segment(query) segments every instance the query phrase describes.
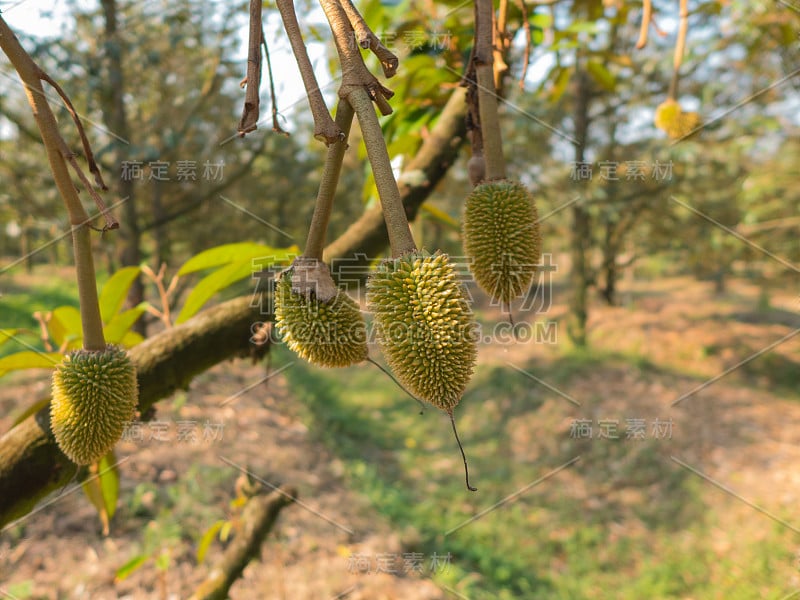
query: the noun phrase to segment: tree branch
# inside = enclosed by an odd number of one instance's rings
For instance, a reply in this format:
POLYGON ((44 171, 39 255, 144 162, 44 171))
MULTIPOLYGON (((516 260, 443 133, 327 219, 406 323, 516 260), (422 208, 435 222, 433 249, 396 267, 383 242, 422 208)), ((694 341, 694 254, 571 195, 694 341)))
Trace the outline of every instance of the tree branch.
POLYGON ((239 578, 250 561, 258 557, 262 543, 272 528, 281 510, 296 499, 297 491, 293 488, 281 488, 266 496, 260 495, 252 497, 246 504, 241 519, 241 531, 227 548, 222 558, 211 570, 189 600, 226 600, 231 586, 239 578))
POLYGON ((290 41, 305 87, 315 126, 314 137, 330 145, 341 138, 342 132, 335 124, 328 110, 316 79, 300 30, 295 11, 293 0, 277 0, 277 5, 283 21, 285 30, 290 41))
POLYGON ((248 56, 246 81, 246 96, 243 108, 243 112, 238 127, 239 134, 242 136, 257 129, 257 123, 259 119, 259 106, 260 102, 259 93, 262 69, 261 64, 261 47, 263 34, 262 29, 262 0, 251 0, 249 12, 249 31, 248 56))

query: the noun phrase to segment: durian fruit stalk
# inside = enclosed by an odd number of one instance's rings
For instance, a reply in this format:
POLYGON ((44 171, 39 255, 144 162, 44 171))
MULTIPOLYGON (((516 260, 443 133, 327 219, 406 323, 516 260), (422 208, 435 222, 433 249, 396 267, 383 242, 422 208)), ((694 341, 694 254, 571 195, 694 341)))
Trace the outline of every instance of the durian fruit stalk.
POLYGON ((120 438, 126 425, 134 416, 138 398, 138 388, 135 367, 124 349, 109 344, 103 351, 77 350, 66 356, 63 362, 56 367, 52 378, 51 427, 57 442, 63 453, 78 465, 94 464, 110 451, 120 438))
MULTIPOLYGON (((356 302, 341 290, 335 290, 330 298, 323 300, 313 291, 298 293, 292 289, 294 269, 283 273, 276 285, 274 301, 276 325, 288 347, 305 360, 322 367, 346 367, 367 360, 366 325, 356 302)), ((326 265, 322 264, 328 277, 326 265)))
POLYGON ((531 193, 520 183, 507 180, 499 180, 478 185, 467 197, 462 228, 465 253, 471 259, 470 269, 477 283, 489 295, 507 306, 529 287, 541 255, 541 240, 537 209, 531 193))

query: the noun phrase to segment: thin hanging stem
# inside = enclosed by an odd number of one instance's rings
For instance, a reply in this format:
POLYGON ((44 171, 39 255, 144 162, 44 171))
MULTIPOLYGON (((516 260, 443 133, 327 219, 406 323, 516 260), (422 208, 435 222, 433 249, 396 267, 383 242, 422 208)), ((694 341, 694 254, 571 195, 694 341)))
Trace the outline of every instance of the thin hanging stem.
POLYGON ((467 459, 460 440, 458 434, 453 414, 452 409, 448 411, 453 431, 461 453, 464 464, 465 472, 465 480, 467 488, 471 491, 477 491, 477 488, 471 486, 469 480, 469 475, 467 459))
POLYGON ((271 113, 273 124, 272 128, 274 132, 289 137, 290 134, 281 127, 278 121, 278 117, 279 113, 277 105, 277 96, 275 91, 274 80, 271 62, 268 45, 262 27, 262 44, 266 61, 269 81, 271 105, 271 113))
POLYGON ((420 406, 420 415, 424 414, 425 406, 421 400, 415 396, 408 390, 392 375, 390 371, 385 368, 377 362, 368 356, 366 360, 375 366, 385 374, 402 390, 409 396, 417 402, 420 406))
POLYGON ((673 73, 668 94, 670 99, 677 100, 678 95, 679 73, 685 51, 686 39, 688 31, 688 0, 680 0, 680 19, 673 60, 673 73))

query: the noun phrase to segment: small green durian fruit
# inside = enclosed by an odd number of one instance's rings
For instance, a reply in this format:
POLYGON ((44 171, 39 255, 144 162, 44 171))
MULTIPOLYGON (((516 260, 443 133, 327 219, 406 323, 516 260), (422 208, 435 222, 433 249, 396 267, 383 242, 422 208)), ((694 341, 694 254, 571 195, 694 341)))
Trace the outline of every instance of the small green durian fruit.
POLYGON ((446 254, 438 252, 432 256, 415 253, 383 262, 367 281, 367 300, 369 309, 374 315, 378 343, 389 365, 398 378, 414 395, 446 411, 452 410, 458 403, 473 372, 477 354, 477 326, 454 268, 446 254))
POLYGON ((133 419, 138 401, 138 387, 135 366, 124 349, 109 344, 104 351, 79 350, 71 353, 55 369, 52 380, 52 399, 50 407, 51 427, 57 442, 64 454, 77 464, 86 465, 95 463, 108 453, 120 438, 126 425, 133 419))
POLYGON ((335 288, 325 265, 320 262, 321 267, 315 266, 310 271, 296 261, 294 266, 282 274, 276 285, 274 298, 276 325, 288 347, 305 360, 322 367, 347 367, 367 359, 367 344, 366 325, 357 303, 344 292, 335 288), (293 280, 297 284, 296 270, 302 270, 306 292, 293 290, 293 280), (324 286, 319 284, 325 278, 324 286))
POLYGON ((368 280, 367 290, 368 307, 373 314, 378 343, 390 367, 400 382, 417 397, 447 412, 464 461, 467 487, 473 491, 477 490, 470 485, 466 458, 457 433, 453 414, 473 373, 477 355, 477 325, 453 266, 447 255, 439 252, 431 256, 416 252, 382 262, 368 280))
POLYGON ((541 240, 537 209, 531 193, 520 183, 507 180, 496 180, 476 186, 466 200, 462 229, 465 253, 471 260, 470 269, 478 285, 493 298, 507 305, 525 291, 530 285, 541 255, 541 240))

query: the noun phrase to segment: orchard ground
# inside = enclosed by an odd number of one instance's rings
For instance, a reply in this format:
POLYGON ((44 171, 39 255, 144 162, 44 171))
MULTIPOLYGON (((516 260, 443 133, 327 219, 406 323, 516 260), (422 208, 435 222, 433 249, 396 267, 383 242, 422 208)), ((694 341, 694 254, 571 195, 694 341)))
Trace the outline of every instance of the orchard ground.
MULTIPOLYGON (((763 289, 748 280, 730 279, 726 293, 714 294, 714 285, 683 276, 624 282, 618 308, 592 303, 589 352, 571 348, 566 336, 567 293, 556 285, 551 310, 535 318, 555 322, 558 342, 515 343, 505 339, 481 345, 477 373, 455 415, 478 493, 465 490, 461 459, 445 415, 432 408, 420 416, 418 407, 371 364, 328 372, 305 364, 281 346, 273 349, 269 368, 242 360, 221 364, 196 379, 187 390, 159 403, 154 420, 128 433, 117 449, 122 478, 119 505, 108 537, 103 537, 95 511, 80 491, 69 493, 0 533, 0 598, 187 598, 222 552, 223 544, 215 539, 200 567, 195 559, 199 540, 214 522, 228 517, 240 466, 272 485, 289 484, 299 487, 301 503, 286 507, 255 561, 231 590, 231 599, 532 598, 784 598, 800 591, 800 471, 800 334, 800 297, 787 291, 763 289), (151 558, 123 580, 114 582, 116 571, 137 556, 151 558)), ((4 317, 66 302, 71 293, 50 285, 56 273, 41 266, 32 274, 5 275, 11 288, 1 299, 4 317)), ((26 404, 47 394, 50 378, 43 371, 6 376, 0 389, 0 430, 5 431, 26 404)), ((489 328, 505 317, 484 302, 476 307, 477 317, 489 328)))

